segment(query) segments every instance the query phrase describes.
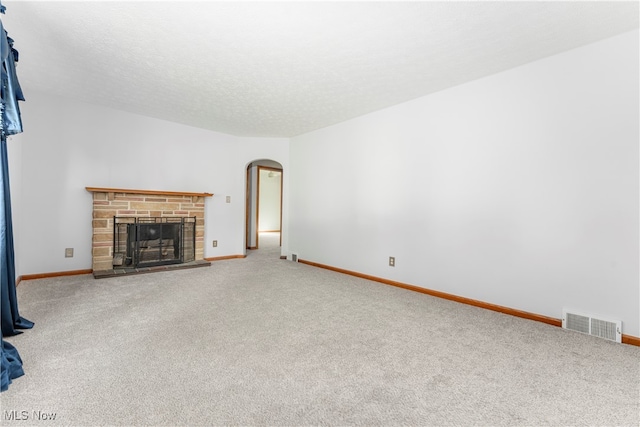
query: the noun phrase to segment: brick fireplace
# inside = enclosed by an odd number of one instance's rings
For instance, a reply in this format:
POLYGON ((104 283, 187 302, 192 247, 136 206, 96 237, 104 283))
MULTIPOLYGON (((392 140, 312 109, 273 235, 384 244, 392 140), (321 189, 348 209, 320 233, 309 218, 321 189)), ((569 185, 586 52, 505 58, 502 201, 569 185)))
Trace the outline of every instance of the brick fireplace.
POLYGON ((204 256, 204 221, 205 197, 212 197, 212 193, 202 193, 106 188, 86 187, 87 191, 93 193, 92 248, 92 268, 96 277, 96 273, 125 269, 114 259, 114 218, 137 218, 141 220, 155 218, 166 219, 170 221, 180 218, 195 218, 195 261, 202 261, 204 256))

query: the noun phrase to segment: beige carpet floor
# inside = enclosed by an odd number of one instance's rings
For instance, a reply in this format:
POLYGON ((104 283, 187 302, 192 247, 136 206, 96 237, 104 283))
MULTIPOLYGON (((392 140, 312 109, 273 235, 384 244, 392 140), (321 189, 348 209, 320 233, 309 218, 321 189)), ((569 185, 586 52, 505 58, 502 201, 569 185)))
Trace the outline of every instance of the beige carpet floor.
POLYGON ((34 329, 8 339, 20 350, 26 373, 0 395, 2 425, 282 425, 539 426, 638 426, 640 422, 640 349, 476 308, 281 259, 274 235, 264 237, 259 250, 250 252, 247 258, 215 262, 211 267, 96 280, 90 275, 23 281, 18 288, 21 314, 37 323, 34 329), (43 413, 54 420, 39 420, 43 413))

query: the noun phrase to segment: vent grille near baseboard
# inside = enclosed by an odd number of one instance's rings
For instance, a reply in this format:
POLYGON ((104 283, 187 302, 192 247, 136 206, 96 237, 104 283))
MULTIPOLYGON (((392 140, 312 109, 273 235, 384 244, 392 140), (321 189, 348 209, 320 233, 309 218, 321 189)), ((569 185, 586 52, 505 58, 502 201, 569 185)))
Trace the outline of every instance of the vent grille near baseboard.
POLYGON ((563 312, 562 325, 563 328, 598 337, 613 341, 620 343, 622 338, 621 329, 621 321, 598 319, 582 313, 570 312, 564 308, 563 312))
POLYGON ((293 262, 298 262, 298 258, 297 254, 291 254, 291 258, 293 262))

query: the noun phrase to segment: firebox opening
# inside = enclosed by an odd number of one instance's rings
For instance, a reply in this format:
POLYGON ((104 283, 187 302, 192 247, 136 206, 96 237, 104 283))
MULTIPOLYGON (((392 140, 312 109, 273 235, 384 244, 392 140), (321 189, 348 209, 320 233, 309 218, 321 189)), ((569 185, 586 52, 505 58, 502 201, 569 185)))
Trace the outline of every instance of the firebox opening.
POLYGON ((114 217, 114 237, 113 264, 114 268, 131 268, 184 263, 195 260, 195 234, 196 217, 114 217))

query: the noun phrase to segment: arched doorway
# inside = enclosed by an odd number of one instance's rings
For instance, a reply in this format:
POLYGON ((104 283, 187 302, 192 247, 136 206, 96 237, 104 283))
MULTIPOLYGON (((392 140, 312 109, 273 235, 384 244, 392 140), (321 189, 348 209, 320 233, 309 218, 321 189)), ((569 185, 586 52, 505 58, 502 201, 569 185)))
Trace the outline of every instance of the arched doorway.
POLYGON ((264 159, 254 161, 247 165, 246 174, 246 214, 245 229, 246 249, 253 250, 260 248, 261 236, 263 241, 272 244, 275 240, 280 247, 282 242, 282 203, 283 169, 281 164, 273 160, 264 159))

